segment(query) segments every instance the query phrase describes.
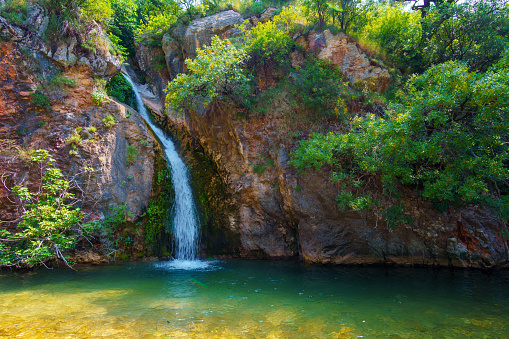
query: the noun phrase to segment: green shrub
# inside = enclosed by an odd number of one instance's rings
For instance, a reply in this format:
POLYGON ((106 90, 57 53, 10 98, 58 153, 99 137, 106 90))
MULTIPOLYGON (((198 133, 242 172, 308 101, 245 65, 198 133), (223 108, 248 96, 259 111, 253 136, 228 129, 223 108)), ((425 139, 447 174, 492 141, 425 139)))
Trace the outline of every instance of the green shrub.
POLYGON ((115 118, 111 115, 108 114, 104 119, 102 119, 104 126, 108 129, 110 129, 115 123, 115 118))
POLYGON ((49 97, 43 93, 37 91, 30 94, 32 101, 35 106, 48 111, 51 111, 51 106, 49 97))
POLYGON ((36 164, 41 175, 39 184, 36 191, 32 191, 27 187, 20 185, 14 187, 13 192, 18 196, 23 214, 18 227, 21 232, 13 233, 6 230, 0 230, 0 266, 31 267, 37 265, 42 265, 49 260, 57 258, 62 260, 69 266, 68 257, 64 255, 65 251, 73 248, 79 240, 87 236, 96 226, 94 223, 82 224, 84 213, 78 208, 73 207, 76 198, 70 191, 73 185, 63 178, 61 171, 54 166, 55 161, 47 150, 36 150, 31 157, 31 161, 36 164))
POLYGON ((105 79, 95 79, 92 91, 92 98, 94 102, 94 103, 98 105, 103 103, 107 98, 107 94, 105 89, 106 81, 105 79))
POLYGON ((420 14, 417 11, 413 12, 409 12, 400 4, 395 6, 388 4, 377 7, 374 11, 367 12, 368 17, 366 18, 367 24, 362 30, 361 37, 371 48, 381 52, 394 62, 398 62, 403 64, 403 61, 408 60, 413 54, 416 47, 420 41, 422 33, 421 20, 420 14))
POLYGON ((66 90, 70 87, 76 87, 77 85, 76 81, 72 79, 70 79, 65 76, 61 74, 58 74, 52 78, 51 79, 49 83, 49 87, 52 89, 59 88, 57 89, 62 89, 66 90))
POLYGON ((3 4, 0 8, 0 16, 2 16, 9 22, 15 24, 21 24, 26 21, 28 16, 28 12, 26 0, 5 0, 3 4))
POLYGON ((128 145, 127 147, 127 151, 126 160, 129 165, 132 165, 137 159, 138 153, 137 148, 133 145, 128 145))
POLYGON ((274 19, 257 25, 248 31, 245 26, 241 26, 244 36, 244 43, 246 51, 249 55, 250 63, 252 67, 261 64, 275 63, 280 66, 289 62, 288 55, 295 43, 293 39, 287 34, 287 30, 291 31, 293 24, 289 18, 291 18, 289 10, 285 10, 281 15, 276 15, 274 19))
POLYGON ((303 68, 299 70, 299 74, 295 77, 293 94, 299 99, 304 107, 317 113, 326 114, 334 114, 339 115, 343 110, 342 102, 339 97, 340 93, 346 89, 347 83, 342 82, 342 76, 336 66, 324 60, 317 60, 313 58, 307 60, 303 68))
POLYGON ((228 99, 239 102, 243 102, 249 94, 250 90, 250 78, 242 66, 247 55, 245 50, 236 48, 229 40, 222 40, 215 36, 212 40, 211 45, 197 50, 197 56, 195 60, 187 59, 185 62, 189 71, 189 74, 180 74, 172 81, 168 84, 166 102, 175 109, 192 106, 194 101, 197 96, 203 98, 202 104, 206 105, 216 98, 224 99, 228 99))
POLYGON ((506 181, 509 176, 509 66, 509 50, 501 61, 489 71, 483 74, 468 71, 465 65, 455 62, 448 62, 431 68, 422 75, 412 77, 406 87, 406 92, 400 92, 398 102, 390 105, 385 118, 369 117, 356 119, 349 134, 314 135, 310 140, 302 142, 299 149, 292 153, 292 162, 300 171, 312 167, 319 168, 324 164, 331 164, 352 177, 359 177, 366 174, 376 175, 381 181, 386 195, 398 197, 402 185, 417 188, 424 199, 456 207, 472 204, 481 204, 494 207, 494 211, 505 218, 509 217, 509 186, 506 181))
POLYGON ((105 88, 107 95, 114 97, 120 101, 132 107, 136 110, 138 109, 135 98, 135 94, 130 84, 123 75, 119 73, 112 78, 108 83, 105 88))

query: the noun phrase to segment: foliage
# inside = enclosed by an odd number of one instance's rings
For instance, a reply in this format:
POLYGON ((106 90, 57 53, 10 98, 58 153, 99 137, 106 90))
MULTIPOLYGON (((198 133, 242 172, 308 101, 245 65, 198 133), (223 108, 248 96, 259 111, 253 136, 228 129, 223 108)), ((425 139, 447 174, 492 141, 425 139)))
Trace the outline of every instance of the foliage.
POLYGON ((398 196, 402 185, 414 185, 425 199, 457 207, 472 204, 482 204, 496 207, 496 212, 505 217, 509 217, 508 181, 509 173, 507 166, 509 158, 508 139, 509 133, 509 51, 501 61, 489 71, 484 74, 469 72, 466 66, 457 62, 448 62, 431 68, 422 75, 412 77, 406 87, 406 93, 400 92, 398 102, 391 105, 386 113, 386 118, 378 118, 372 115, 366 118, 357 118, 349 134, 314 135, 310 140, 302 142, 299 149, 292 154, 293 163, 300 171, 312 167, 319 168, 324 164, 331 164, 340 169, 344 176, 351 179, 365 174, 376 175, 380 178, 386 195, 398 196))
POLYGON ((497 61, 509 42, 509 6, 507 1, 491 0, 466 2, 459 4, 444 4, 439 7, 433 7, 423 21, 424 35, 419 48, 421 52, 412 62, 416 64, 415 68, 422 71, 431 65, 441 63, 450 60, 458 60, 466 63, 471 70, 477 70, 486 71, 493 63, 497 61))
POLYGON ((4 17, 8 22, 15 24, 21 24, 26 21, 28 16, 28 12, 26 0, 5 0, 0 6, 0 16, 4 17))
POLYGON ((180 13, 180 7, 175 7, 174 9, 168 12, 161 12, 154 15, 146 18, 146 22, 137 27, 135 31, 135 36, 136 40, 146 44, 157 46, 161 46, 163 35, 166 33, 171 31, 175 26, 180 13))
POLYGON ((110 23, 110 38, 117 46, 122 45, 130 56, 135 56, 134 37, 134 32, 137 26, 138 1, 134 0, 111 0, 111 5, 113 12, 112 19, 110 23))
POLYGON ((297 96, 305 109, 312 110, 317 113, 334 114, 338 115, 344 111, 342 99, 339 97, 341 90, 346 89, 347 83, 341 82, 342 76, 336 67, 327 61, 313 59, 309 58, 306 62, 303 68, 299 70, 298 76, 295 77, 294 84, 294 95, 297 96))
POLYGON ((327 0, 301 0, 301 4, 303 9, 304 15, 309 18, 312 23, 318 21, 318 31, 322 31, 327 19, 330 14, 328 5, 327 4, 327 0))
POLYGON ((413 55, 415 47, 420 41, 422 33, 421 22, 421 18, 418 12, 411 13, 405 10, 402 4, 394 6, 387 4, 378 7, 374 10, 368 12, 366 18, 367 24, 363 29, 361 36, 363 40, 368 41, 371 48, 379 47, 386 56, 393 61, 402 63, 413 55))
POLYGON ((57 74, 57 75, 50 79, 50 85, 53 87, 59 88, 76 87, 77 85, 76 81, 65 76, 61 74, 57 74))
POLYGON ((138 152, 137 148, 133 145, 128 145, 127 147, 126 154, 127 152, 126 159, 127 163, 130 165, 131 165, 136 161, 138 156, 138 152))
POLYGON ((102 119, 104 126, 108 129, 109 129, 114 126, 115 122, 115 118, 111 115, 109 114, 108 113, 104 119, 102 119))
POLYGON ((437 1, 418 12, 411 13, 404 9, 403 4, 394 5, 390 4, 381 5, 375 2, 369 2, 359 8, 363 14, 356 18, 354 30, 363 43, 373 49, 386 55, 389 60, 403 69, 407 69, 421 73, 431 66, 451 60, 466 62, 471 70, 478 70, 485 71, 499 58, 509 41, 509 8, 507 0, 487 0, 483 1, 437 1))
POLYGON ((94 83, 92 91, 92 98, 95 104, 98 105, 102 104, 106 99, 108 95, 107 94, 105 88, 106 84, 106 80, 104 79, 96 78, 95 80, 94 78, 94 83))
POLYGON ((255 67, 260 64, 264 64, 275 63, 280 65, 288 61, 288 55, 294 45, 294 40, 287 34, 287 30, 291 32, 294 26, 291 15, 292 13, 289 9, 285 9, 281 15, 276 15, 274 19, 257 25, 248 31, 245 25, 241 27, 244 37, 244 47, 249 56, 251 67, 255 67))
POLYGON ((120 101, 132 107, 136 110, 138 109, 135 98, 135 94, 130 84, 127 80, 123 75, 119 73, 112 78, 105 87, 106 93, 109 97, 110 96, 114 97, 120 101))
POLYGON ((216 98, 225 99, 230 99, 241 103, 248 96, 250 89, 250 79, 246 72, 242 67, 247 55, 245 50, 241 48, 237 48, 228 40, 222 40, 215 36, 212 40, 211 45, 197 50, 197 56, 195 60, 187 59, 185 62, 189 71, 187 74, 180 74, 172 81, 168 84, 166 101, 172 108, 188 107, 192 106, 197 96, 203 98, 202 104, 206 105, 216 98))
POLYGON ((0 230, 0 266, 15 266, 20 267, 40 265, 52 259, 59 258, 69 265, 64 252, 74 247, 78 240, 86 236, 94 228, 94 224, 81 224, 84 214, 79 208, 72 207, 77 198, 70 192, 72 185, 69 181, 65 180, 60 170, 53 165, 55 161, 47 150, 36 150, 30 160, 38 165, 38 169, 41 174, 40 183, 36 191, 32 191, 27 187, 18 185, 13 188, 13 192, 17 195, 22 213, 22 219, 18 226, 22 230, 17 233, 12 233, 6 230, 0 230))
POLYGON ((30 96, 32 99, 32 101, 35 106, 45 110, 50 111, 51 109, 51 105, 49 97, 43 93, 42 93, 38 91, 31 93, 30 96))

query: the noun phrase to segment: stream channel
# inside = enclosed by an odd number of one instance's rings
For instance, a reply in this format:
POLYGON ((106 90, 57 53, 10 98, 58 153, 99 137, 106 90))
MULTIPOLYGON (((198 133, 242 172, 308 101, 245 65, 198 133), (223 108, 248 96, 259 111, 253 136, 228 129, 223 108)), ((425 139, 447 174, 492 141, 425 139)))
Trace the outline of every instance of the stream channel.
POLYGON ((212 261, 203 269, 186 270, 173 267, 171 262, 147 261, 95 267, 77 267, 77 271, 62 268, 50 270, 42 269, 31 272, 0 272, 0 338, 297 338, 508 338, 509 328, 509 270, 486 273, 476 270, 420 268, 342 267, 309 266, 295 262, 244 260, 212 261))
MULTIPOLYGON (((75 271, 67 269, 39 270, 24 272, 0 271, 0 338, 281 338, 509 338, 509 271, 484 272, 476 270, 456 270, 429 268, 333 267, 305 265, 295 262, 244 260, 210 261, 198 260, 199 228, 187 171, 171 140, 156 126, 152 126, 164 149, 171 168, 176 197, 174 217, 175 259, 167 262, 144 261, 97 267, 81 266, 75 271)), ((137 96, 141 115, 152 125, 138 93, 137 96)))

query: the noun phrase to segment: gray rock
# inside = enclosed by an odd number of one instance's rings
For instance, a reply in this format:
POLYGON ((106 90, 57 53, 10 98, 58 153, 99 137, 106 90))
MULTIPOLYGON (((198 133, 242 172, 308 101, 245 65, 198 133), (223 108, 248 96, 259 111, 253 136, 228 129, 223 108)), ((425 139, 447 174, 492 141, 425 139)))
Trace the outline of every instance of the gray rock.
POLYGON ((222 38, 238 33, 234 30, 234 26, 243 22, 242 16, 238 13, 232 10, 221 12, 216 14, 192 21, 187 28, 184 38, 184 50, 187 57, 194 58, 196 57, 196 49, 201 48, 211 43, 212 37, 216 35, 222 38))

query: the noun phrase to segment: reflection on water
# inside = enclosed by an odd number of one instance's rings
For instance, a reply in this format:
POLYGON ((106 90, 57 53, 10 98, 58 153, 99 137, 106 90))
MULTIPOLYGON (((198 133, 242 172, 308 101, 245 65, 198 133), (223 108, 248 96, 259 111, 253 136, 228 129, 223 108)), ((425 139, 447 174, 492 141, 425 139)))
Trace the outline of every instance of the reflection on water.
POLYGON ((359 337, 374 338, 506 338, 509 328, 509 271, 486 274, 478 271, 395 268, 311 267, 290 262, 232 260, 224 262, 205 262, 196 270, 183 269, 168 262, 143 262, 101 267, 82 267, 76 272, 68 270, 41 270, 25 273, 0 272, 0 338, 92 338, 97 337, 124 338, 355 338, 359 337))

